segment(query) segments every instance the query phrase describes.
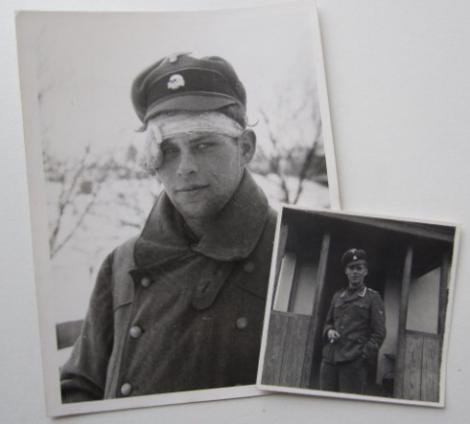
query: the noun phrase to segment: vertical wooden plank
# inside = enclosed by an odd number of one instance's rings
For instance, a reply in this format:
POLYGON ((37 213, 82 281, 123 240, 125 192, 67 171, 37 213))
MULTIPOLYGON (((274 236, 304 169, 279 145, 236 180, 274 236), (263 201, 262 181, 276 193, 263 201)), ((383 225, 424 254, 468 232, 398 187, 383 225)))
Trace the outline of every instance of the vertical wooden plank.
POLYGON ((405 353, 407 348, 406 343, 405 334, 407 317, 410 286, 413 257, 413 250, 412 246, 408 246, 406 252, 403 270, 399 315, 398 326, 398 335, 397 358, 395 366, 394 391, 394 396, 400 398, 404 397, 404 389, 403 382, 406 369, 405 353))
POLYGON ((282 359, 282 364, 280 376, 280 386, 301 387, 301 382, 302 370, 305 352, 305 346, 309 323, 309 317, 300 315, 291 315, 289 318, 284 344, 284 351, 282 359))
POLYGON ((421 392, 423 352, 423 335, 417 334, 405 334, 406 342, 406 349, 404 357, 404 361, 406 365, 406 371, 403 376, 403 392, 401 397, 410 400, 421 400, 421 392))
POLYGON ((282 364, 282 360, 287 330, 288 317, 286 315, 272 311, 271 313, 268 332, 268 337, 264 362, 264 366, 262 380, 263 384, 279 385, 282 364))
POLYGON ((422 369, 421 396, 421 400, 425 401, 438 402, 439 398, 440 370, 440 337, 433 335, 424 336, 422 369))
POLYGON ((323 296, 322 296, 325 283, 325 279, 331 240, 331 235, 326 232, 323 236, 316 279, 317 283, 309 326, 307 333, 306 347, 303 365, 301 383, 301 387, 311 387, 312 383, 312 366, 314 359, 314 354, 315 342, 320 336, 322 324, 319 321, 319 314, 320 304, 323 300, 323 296))
POLYGON ((287 224, 283 223, 280 227, 279 237, 278 242, 278 247, 276 259, 276 274, 274 292, 277 293, 277 288, 281 266, 282 259, 284 255, 288 237, 289 232, 287 224))
POLYGON ((292 276, 292 280, 290 294, 289 296, 287 312, 295 312, 294 310, 294 306, 298 293, 299 279, 300 269, 302 265, 301 261, 296 260, 295 265, 294 271, 292 276))
POLYGON ((440 277, 439 286, 439 304, 438 327, 438 334, 442 337, 444 333, 445 325, 445 320, 447 305, 448 293, 447 289, 448 283, 449 265, 450 261, 448 252, 443 254, 442 260, 440 277))
POLYGON ((289 303, 292 293, 292 286, 294 278, 296 267, 296 255, 293 253, 286 253, 283 257, 281 261, 281 268, 278 277, 278 282, 277 287, 274 298, 274 302, 272 306, 273 310, 288 312, 289 303))

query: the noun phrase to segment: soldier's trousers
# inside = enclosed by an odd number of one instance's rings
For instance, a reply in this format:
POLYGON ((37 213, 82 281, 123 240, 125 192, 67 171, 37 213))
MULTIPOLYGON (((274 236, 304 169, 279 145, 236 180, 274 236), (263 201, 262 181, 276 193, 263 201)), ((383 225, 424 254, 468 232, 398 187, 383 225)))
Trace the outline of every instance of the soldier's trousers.
POLYGON ((333 364, 328 362, 322 361, 320 369, 320 389, 323 390, 350 393, 364 394, 366 386, 367 376, 367 362, 361 358, 351 361, 333 364))

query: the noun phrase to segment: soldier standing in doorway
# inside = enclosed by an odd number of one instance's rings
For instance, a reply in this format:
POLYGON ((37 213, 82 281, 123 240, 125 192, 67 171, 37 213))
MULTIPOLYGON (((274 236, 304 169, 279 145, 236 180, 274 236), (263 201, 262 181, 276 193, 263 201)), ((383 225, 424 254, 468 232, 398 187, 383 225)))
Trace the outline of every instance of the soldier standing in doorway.
POLYGON ((348 286, 334 294, 327 316, 323 332, 325 343, 320 371, 320 390, 364 394, 367 380, 367 363, 375 357, 385 337, 385 322, 384 305, 379 293, 365 286, 365 279, 368 273, 367 253, 363 250, 354 248, 348 250, 343 254, 341 262, 348 280, 348 286))

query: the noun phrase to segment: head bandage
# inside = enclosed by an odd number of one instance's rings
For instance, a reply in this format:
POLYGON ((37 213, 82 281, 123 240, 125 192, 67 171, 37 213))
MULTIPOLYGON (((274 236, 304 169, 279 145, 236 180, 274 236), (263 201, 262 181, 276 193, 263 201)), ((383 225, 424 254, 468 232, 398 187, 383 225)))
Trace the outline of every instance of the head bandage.
POLYGON ((166 139, 184 134, 201 133, 215 133, 235 138, 239 137, 244 131, 243 127, 234 120, 222 113, 214 111, 199 113, 187 113, 179 112, 175 114, 165 114, 159 115, 149 121, 147 127, 147 134, 144 151, 143 166, 149 170, 154 171, 161 166, 164 158, 160 147, 162 142, 166 139))

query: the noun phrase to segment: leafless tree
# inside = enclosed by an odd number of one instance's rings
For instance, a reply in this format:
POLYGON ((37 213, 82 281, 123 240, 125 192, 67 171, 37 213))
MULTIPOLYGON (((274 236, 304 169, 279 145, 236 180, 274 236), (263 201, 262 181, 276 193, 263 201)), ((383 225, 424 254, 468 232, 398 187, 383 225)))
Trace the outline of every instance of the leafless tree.
POLYGON ((322 140, 322 124, 315 91, 307 86, 301 94, 290 88, 283 90, 284 95, 279 99, 275 108, 268 113, 265 109, 261 108, 259 112, 267 131, 267 137, 270 144, 269 149, 260 146, 259 150, 262 161, 266 162, 268 165, 264 172, 277 175, 279 179, 279 187, 282 194, 279 201, 292 204, 297 204, 304 189, 304 182, 312 177, 312 172, 319 158, 318 150, 322 140), (296 177, 296 186, 293 190, 288 183, 288 177, 296 177), (288 132, 294 127, 299 131, 294 135, 288 132))
MULTIPOLYGON (((271 154, 269 155, 266 154, 264 149, 260 148, 261 155, 266 157, 269 167, 269 172, 278 175, 280 180, 280 188, 282 193, 282 197, 278 200, 285 203, 290 203, 288 187, 282 167, 283 154, 282 154, 279 141, 277 137, 272 128, 270 119, 264 110, 260 109, 260 113, 266 125, 268 132, 269 139, 271 143, 273 150, 271 154)), ((289 156, 289 153, 286 155, 289 156)))
MULTIPOLYGON (((73 165, 63 163, 62 166, 52 166, 53 160, 46 152, 43 154, 45 170, 51 172, 55 171, 54 180, 60 184, 60 191, 57 203, 57 213, 56 218, 51 227, 49 241, 51 259, 69 242, 80 227, 96 202, 97 198, 106 175, 93 183, 86 176, 87 171, 94 168, 97 164, 89 163, 90 147, 87 146, 84 153, 77 163, 73 165), (69 230, 63 235, 61 235, 63 228, 64 219, 69 215, 74 215, 75 219, 69 230), (78 197, 86 195, 87 199, 84 206, 79 206, 78 197)), ((53 176, 49 174, 49 179, 53 176)))

